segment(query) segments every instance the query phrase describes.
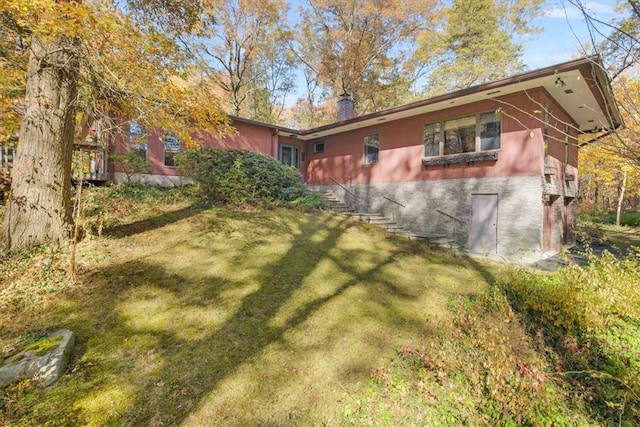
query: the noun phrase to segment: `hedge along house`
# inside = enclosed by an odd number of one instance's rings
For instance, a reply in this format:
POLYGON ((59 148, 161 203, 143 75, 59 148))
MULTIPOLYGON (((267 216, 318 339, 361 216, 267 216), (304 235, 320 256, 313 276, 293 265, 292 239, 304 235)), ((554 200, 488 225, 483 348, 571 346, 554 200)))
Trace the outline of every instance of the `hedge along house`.
MULTIPOLYGON (((345 96, 339 103, 339 122, 305 131, 282 128, 239 118, 232 118, 239 133, 225 138, 202 137, 204 145, 247 149, 267 154, 299 169, 307 185, 314 189, 334 192, 356 211, 379 212, 393 219, 406 230, 423 236, 449 239, 456 246, 467 251, 509 257, 539 257, 545 252, 558 251, 563 244, 571 243, 571 234, 577 215, 579 135, 594 140, 622 125, 609 82, 598 57, 576 60, 363 116, 349 118, 350 102, 345 96)), ((180 145, 160 135, 150 135, 147 156, 154 172, 144 178, 154 183, 177 179, 176 169, 166 161, 180 145)))

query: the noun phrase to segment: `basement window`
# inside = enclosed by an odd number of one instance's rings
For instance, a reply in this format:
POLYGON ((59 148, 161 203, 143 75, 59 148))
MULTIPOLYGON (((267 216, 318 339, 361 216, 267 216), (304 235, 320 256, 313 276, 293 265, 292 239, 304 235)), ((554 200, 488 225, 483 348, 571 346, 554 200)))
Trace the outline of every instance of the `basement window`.
POLYGON ((364 164, 373 164, 378 163, 379 159, 379 149, 380 143, 378 134, 374 134, 365 136, 364 141, 364 164))
POLYGON ((313 153, 316 154, 324 153, 325 149, 325 143, 324 141, 320 141, 313 144, 313 153))

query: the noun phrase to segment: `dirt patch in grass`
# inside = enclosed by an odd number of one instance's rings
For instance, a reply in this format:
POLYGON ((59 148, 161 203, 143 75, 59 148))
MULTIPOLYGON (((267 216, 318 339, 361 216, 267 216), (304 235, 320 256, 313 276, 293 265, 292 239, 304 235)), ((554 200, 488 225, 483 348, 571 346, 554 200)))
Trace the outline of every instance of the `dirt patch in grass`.
POLYGON ((59 280, 66 252, 36 252, 32 258, 5 253, 3 260, 11 273, 0 278, 0 293, 9 301, 0 313, 0 338, 6 341, 26 330, 66 327, 76 332, 78 341, 71 372, 49 389, 19 383, 5 391, 4 422, 11 424, 88 425, 309 425, 341 423, 343 410, 368 381, 373 371, 394 356, 398 349, 432 332, 450 315, 446 305, 452 296, 483 293, 494 269, 415 242, 391 238, 376 230, 366 230, 343 217, 287 211, 239 211, 195 209, 182 201, 173 205, 159 205, 104 227, 100 237, 83 242, 79 249, 79 275, 76 283, 59 280), (30 272, 48 257, 46 272, 35 281, 21 281, 20 272, 30 272), (29 284, 51 280, 50 290, 29 284), (17 294, 34 303, 21 304, 17 294))

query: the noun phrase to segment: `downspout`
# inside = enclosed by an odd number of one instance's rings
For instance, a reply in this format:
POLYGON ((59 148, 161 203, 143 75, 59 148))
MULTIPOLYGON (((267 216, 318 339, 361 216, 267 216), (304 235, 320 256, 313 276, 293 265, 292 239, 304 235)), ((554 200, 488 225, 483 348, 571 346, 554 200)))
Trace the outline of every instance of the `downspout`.
POLYGON ((278 135, 279 137, 279 130, 278 128, 274 128, 274 130, 271 135, 271 155, 274 159, 278 160, 278 154, 276 150, 279 140, 278 135))

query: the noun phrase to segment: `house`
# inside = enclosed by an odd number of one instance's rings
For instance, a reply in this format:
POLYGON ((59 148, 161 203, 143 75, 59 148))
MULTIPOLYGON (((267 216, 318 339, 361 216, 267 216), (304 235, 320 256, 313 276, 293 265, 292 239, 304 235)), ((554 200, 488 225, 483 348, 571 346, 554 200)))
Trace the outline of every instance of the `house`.
MULTIPOLYGON (((390 109, 351 118, 352 104, 346 95, 339 102, 339 120, 335 123, 308 130, 295 130, 234 117, 233 122, 239 133, 223 138, 203 137, 204 145, 246 149, 267 154, 300 170, 306 184, 313 189, 332 191, 357 211, 382 213, 392 218, 405 229, 421 235, 448 239, 455 245, 468 251, 505 257, 535 257, 560 248, 571 241, 577 214, 579 144, 594 140, 621 126, 622 122, 607 76, 597 56, 567 62, 390 109)), ((174 137, 153 134, 143 143, 145 156, 153 171, 144 177, 146 181, 164 184, 180 182, 172 156, 182 148, 174 137)), ((123 137, 113 148, 116 152, 129 150, 129 140, 123 137)), ((116 181, 122 180, 122 174, 116 170, 113 176, 116 181)))

